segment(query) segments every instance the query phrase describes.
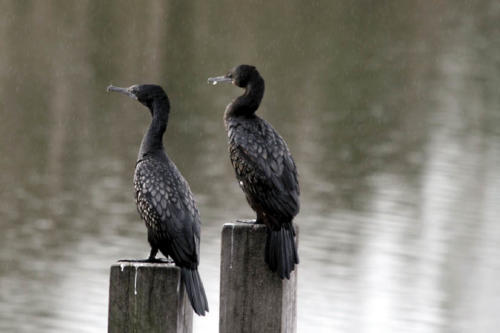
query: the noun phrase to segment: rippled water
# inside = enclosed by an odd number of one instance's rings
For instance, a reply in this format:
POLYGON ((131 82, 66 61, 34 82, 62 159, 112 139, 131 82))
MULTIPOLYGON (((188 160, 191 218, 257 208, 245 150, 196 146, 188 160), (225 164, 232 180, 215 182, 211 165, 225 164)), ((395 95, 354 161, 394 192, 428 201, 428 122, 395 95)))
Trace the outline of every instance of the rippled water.
POLYGON ((223 74, 238 63, 254 63, 266 80, 266 93, 259 113, 276 127, 287 140, 300 170, 302 210, 296 221, 301 225, 298 303, 298 331, 302 332, 497 332, 500 325, 500 226, 497 219, 500 214, 500 61, 500 5, 494 1, 403 2, 353 1, 220 2, 217 6, 209 2, 72 1, 0 1, 0 133, 0 230, 0 332, 93 332, 106 330, 109 265, 121 257, 144 257, 149 251, 144 228, 137 215, 132 198, 132 176, 138 147, 150 116, 139 103, 105 93, 107 84, 159 83, 167 88, 173 107, 165 142, 168 152, 192 186, 203 218, 201 269, 212 311, 206 318, 195 318, 196 332, 217 332, 218 310, 220 231, 224 222, 253 217, 237 184, 228 159, 222 117, 225 105, 241 91, 231 85, 207 85, 207 77, 223 74))

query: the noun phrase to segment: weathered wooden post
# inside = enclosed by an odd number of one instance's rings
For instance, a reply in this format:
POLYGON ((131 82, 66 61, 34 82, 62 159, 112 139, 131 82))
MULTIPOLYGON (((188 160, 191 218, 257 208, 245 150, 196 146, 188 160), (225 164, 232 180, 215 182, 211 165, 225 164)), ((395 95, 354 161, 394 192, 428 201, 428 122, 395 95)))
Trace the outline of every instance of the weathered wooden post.
POLYGON ((192 332, 192 326, 193 312, 181 281, 180 269, 173 264, 160 263, 156 264, 127 262, 121 262, 111 266, 109 302, 108 332, 151 332, 188 333, 192 332))
POLYGON ((296 332, 296 302, 297 268, 293 271, 289 280, 281 280, 276 273, 272 273, 264 261, 265 242, 267 230, 265 226, 242 223, 226 223, 222 231, 220 310, 219 333, 247 332, 274 333, 281 332, 292 333, 296 332))

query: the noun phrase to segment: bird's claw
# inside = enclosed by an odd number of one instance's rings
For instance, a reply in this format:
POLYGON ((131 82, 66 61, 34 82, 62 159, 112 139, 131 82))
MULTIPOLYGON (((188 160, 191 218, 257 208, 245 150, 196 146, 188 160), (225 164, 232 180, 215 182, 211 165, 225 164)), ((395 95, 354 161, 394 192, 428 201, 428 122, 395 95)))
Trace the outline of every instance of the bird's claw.
POLYGON ((168 264, 173 263, 173 260, 169 258, 165 259, 161 258, 149 258, 147 259, 124 259, 118 260, 118 262, 122 262, 141 263, 163 263, 168 264))

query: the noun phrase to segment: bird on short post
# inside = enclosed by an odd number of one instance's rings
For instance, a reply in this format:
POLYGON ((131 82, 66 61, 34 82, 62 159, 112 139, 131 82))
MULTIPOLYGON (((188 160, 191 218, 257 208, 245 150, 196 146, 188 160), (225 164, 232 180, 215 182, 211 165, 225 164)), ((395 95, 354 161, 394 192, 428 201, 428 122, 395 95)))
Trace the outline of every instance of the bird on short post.
POLYGON ((281 279, 288 278, 299 261, 295 239, 295 232, 292 220, 299 213, 299 187, 296 166, 285 141, 269 123, 255 114, 263 97, 265 87, 263 79, 255 67, 248 65, 239 65, 223 76, 208 78, 209 83, 230 82, 239 87, 245 89, 244 93, 227 105, 224 115, 225 126, 228 136, 230 158, 240 185, 250 206, 256 213, 256 219, 254 223, 265 224, 268 229, 265 251, 265 260, 271 270, 279 275, 281 279))
POLYGON ((186 289, 188 297, 195 312, 199 315, 204 315, 208 310, 208 304, 203 285, 198 272, 200 239, 200 216, 188 184, 175 165, 169 158, 165 152, 162 140, 167 125, 170 108, 169 100, 164 90, 158 85, 146 84, 142 85, 134 85, 128 88, 115 87, 110 85, 107 89, 108 92, 118 92, 128 96, 138 101, 149 109, 152 117, 152 121, 142 140, 136 164, 134 176, 135 198, 137 209, 147 228, 148 241, 151 247, 149 258, 144 260, 130 260, 137 262, 163 262, 155 257, 159 251, 167 258, 171 257, 175 263, 181 270, 181 279, 186 289))

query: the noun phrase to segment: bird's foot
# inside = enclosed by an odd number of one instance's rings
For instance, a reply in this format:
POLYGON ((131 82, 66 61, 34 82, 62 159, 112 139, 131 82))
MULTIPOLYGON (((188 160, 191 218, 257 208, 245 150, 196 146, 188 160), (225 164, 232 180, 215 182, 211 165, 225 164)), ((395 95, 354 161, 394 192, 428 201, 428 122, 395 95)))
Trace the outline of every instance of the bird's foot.
POLYGON ((122 262, 141 263, 163 263, 168 264, 173 263, 173 260, 169 258, 165 259, 161 258, 148 258, 146 259, 124 259, 118 260, 118 262, 122 262))
POLYGON ((256 219, 239 219, 235 221, 239 223, 254 224, 258 224, 256 219))
POLYGON ((173 264, 174 262, 172 258, 168 257, 166 258, 162 258, 154 259, 159 263, 173 264))

